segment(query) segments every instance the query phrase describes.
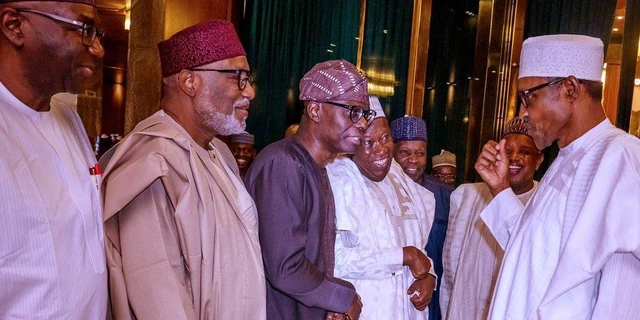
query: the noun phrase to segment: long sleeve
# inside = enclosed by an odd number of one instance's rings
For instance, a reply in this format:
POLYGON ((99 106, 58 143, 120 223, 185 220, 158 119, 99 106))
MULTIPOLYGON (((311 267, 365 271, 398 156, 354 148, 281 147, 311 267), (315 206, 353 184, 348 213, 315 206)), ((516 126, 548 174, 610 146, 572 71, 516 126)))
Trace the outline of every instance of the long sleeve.
POLYGON ((443 274, 440 287, 440 306, 443 320, 447 318, 447 314, 451 291, 453 288, 458 261, 462 247, 462 243, 459 239, 464 236, 464 232, 465 228, 459 224, 457 220, 460 216, 460 208, 462 200, 462 188, 458 188, 451 194, 450 201, 450 207, 449 220, 447 228, 447 234, 444 245, 442 258, 443 264, 443 274))
POLYGON ((351 284, 343 280, 331 277, 312 262, 314 253, 311 247, 318 248, 323 228, 315 224, 319 219, 311 215, 324 213, 324 206, 318 202, 320 189, 317 185, 313 187, 309 185, 315 179, 296 158, 287 155, 282 158, 274 157, 253 164, 245 182, 249 191, 256 203, 259 219, 259 231, 267 280, 273 287, 307 306, 339 312, 346 312, 356 293, 351 284))
POLYGON ((524 207, 513 191, 513 190, 509 188, 499 193, 480 214, 483 220, 503 250, 506 248, 510 237, 514 230, 524 207))
MULTIPOLYGON (((160 154, 139 148, 134 148, 116 163, 109 166, 103 186, 106 219, 105 226, 107 237, 107 253, 109 260, 111 294, 114 316, 126 319, 132 315, 140 319, 197 319, 192 299, 188 292, 179 239, 173 218, 175 207, 179 207, 180 197, 167 200, 167 193, 173 196, 182 194, 179 190, 168 190, 180 184, 164 185, 161 178, 169 174, 167 162, 160 154)), ((166 151, 161 139, 151 142, 145 137, 143 146, 149 149, 166 151)), ((179 175, 175 175, 167 181, 180 181, 179 175)))

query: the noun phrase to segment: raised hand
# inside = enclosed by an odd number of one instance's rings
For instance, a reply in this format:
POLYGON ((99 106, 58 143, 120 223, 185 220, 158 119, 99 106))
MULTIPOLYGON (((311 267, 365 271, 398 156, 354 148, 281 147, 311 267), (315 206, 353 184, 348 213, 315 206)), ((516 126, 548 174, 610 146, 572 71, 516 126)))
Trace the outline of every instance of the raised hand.
POLYGON ((508 188, 510 188, 508 172, 509 168, 508 158, 505 151, 505 140, 503 139, 498 143, 492 140, 488 142, 484 145, 482 150, 475 165, 476 170, 483 180, 488 186, 493 196, 508 188))

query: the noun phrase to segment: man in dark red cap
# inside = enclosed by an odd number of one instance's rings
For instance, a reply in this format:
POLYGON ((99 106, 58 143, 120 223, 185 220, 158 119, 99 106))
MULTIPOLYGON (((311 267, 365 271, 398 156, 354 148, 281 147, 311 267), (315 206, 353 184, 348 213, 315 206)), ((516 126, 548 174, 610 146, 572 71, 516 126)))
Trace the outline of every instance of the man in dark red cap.
POLYGON ((214 136, 237 134, 244 131, 250 101, 256 95, 251 84, 251 74, 244 50, 231 23, 219 19, 192 26, 159 43, 165 96, 161 100, 161 110, 143 121, 116 147, 103 156, 106 168, 102 188, 112 311, 116 319, 265 319, 265 278, 258 236, 256 209, 239 176, 237 166, 229 148, 214 136))
POLYGON ((0 319, 104 319, 107 311, 107 283, 100 199, 97 187, 96 160, 79 116, 71 107, 53 102, 52 96, 61 92, 77 93, 100 64, 104 53, 100 40, 104 32, 96 27, 97 11, 93 0, 34 1, 0 0, 0 115, 0 192, 2 198, 0 208, 0 319))
POLYGON ((245 178, 245 184, 256 202, 259 215, 260 238, 268 283, 267 290, 267 319, 289 320, 302 319, 308 320, 325 319, 328 310, 330 318, 348 316, 354 320, 358 318, 362 305, 352 283, 333 277, 334 265, 334 245, 336 236, 334 202, 325 166, 341 153, 354 153, 375 113, 369 109, 366 78, 349 62, 342 60, 334 60, 318 63, 300 80, 300 100, 304 101, 304 114, 296 134, 268 146, 256 157, 245 178))

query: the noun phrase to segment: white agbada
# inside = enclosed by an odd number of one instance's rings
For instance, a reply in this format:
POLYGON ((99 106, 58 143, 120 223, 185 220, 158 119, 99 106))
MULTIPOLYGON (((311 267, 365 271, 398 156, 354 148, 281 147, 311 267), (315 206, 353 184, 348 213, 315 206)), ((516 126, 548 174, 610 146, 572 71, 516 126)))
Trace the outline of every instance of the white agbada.
MULTIPOLYGON (((403 256, 402 247, 413 246, 422 249, 426 246, 434 215, 435 201, 433 194, 410 179, 398 164, 393 160, 389 174, 380 182, 374 182, 363 176, 353 161, 348 158, 338 158, 327 167, 329 177, 336 204, 336 226, 339 232, 336 238, 335 256, 335 276, 352 282, 362 299, 363 307, 360 319, 428 319, 428 308, 422 311, 415 309, 409 300, 407 290, 414 280, 409 268, 402 265, 403 256)), ((429 272, 435 277, 433 269, 429 272)))
POLYGON ((640 140, 614 127, 607 119, 570 144, 563 148, 541 181, 538 189, 524 209, 510 188, 498 194, 481 215, 498 241, 506 250, 490 311, 490 319, 637 319, 640 312, 640 217, 640 140))
MULTIPOLYGON (((470 183, 460 185, 451 195, 449 222, 443 252, 443 276, 440 291, 440 302, 443 319, 455 319, 466 320, 487 318, 493 290, 503 257, 504 252, 480 217, 482 210, 494 199, 486 183, 470 183)), ((523 205, 527 203, 539 184, 534 180, 534 186, 531 190, 516 196, 523 205)))
POLYGON ((96 181, 90 175, 89 168, 95 166, 97 162, 90 147, 86 133, 79 117, 69 106, 52 104, 49 112, 38 112, 23 104, 0 83, 0 182, 0 277, 0 318, 41 319, 105 319, 107 303, 107 275, 105 271, 105 263, 101 207, 96 181))

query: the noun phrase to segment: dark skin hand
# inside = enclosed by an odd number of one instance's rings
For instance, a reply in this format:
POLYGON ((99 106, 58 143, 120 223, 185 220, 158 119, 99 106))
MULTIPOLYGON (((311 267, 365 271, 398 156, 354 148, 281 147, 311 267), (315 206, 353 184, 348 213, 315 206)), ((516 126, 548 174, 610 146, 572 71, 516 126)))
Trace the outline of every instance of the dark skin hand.
POLYGON ((431 262, 424 253, 415 247, 411 246, 403 247, 403 265, 410 267, 413 277, 420 280, 430 274, 428 273, 431 268, 431 262))
POLYGON ((413 296, 409 298, 413 305, 417 310, 422 311, 426 309, 431 301, 434 289, 435 289, 436 281, 435 277, 429 274, 429 275, 421 279, 417 279, 409 288, 406 293, 413 296))
POLYGON ((357 293, 349 309, 346 313, 328 312, 324 320, 355 320, 359 319, 363 304, 362 303, 359 295, 357 293))
POLYGON ((485 144, 481 152, 475 165, 476 170, 487 185, 494 197, 502 191, 506 189, 510 188, 508 172, 508 158, 505 151, 505 145, 506 141, 504 139, 499 142, 490 141, 485 144))

